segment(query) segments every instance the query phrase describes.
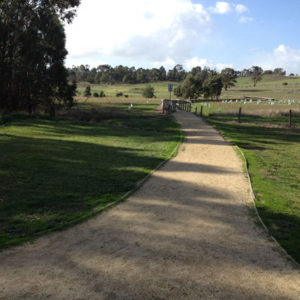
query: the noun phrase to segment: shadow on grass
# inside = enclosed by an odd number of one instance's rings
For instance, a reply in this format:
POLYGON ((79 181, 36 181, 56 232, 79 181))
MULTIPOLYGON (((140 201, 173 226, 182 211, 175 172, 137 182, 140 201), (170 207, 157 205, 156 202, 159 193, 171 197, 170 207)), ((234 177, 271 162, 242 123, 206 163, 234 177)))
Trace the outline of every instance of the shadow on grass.
POLYGON ((117 200, 128 191, 169 155, 181 138, 178 126, 175 122, 162 118, 140 120, 132 119, 124 121, 115 119, 112 123, 97 123, 75 122, 60 120, 23 119, 5 126, 0 136, 0 249, 29 239, 43 232, 55 229, 59 229, 92 215, 108 204, 117 200))
POLYGON ((221 118, 210 117, 205 120, 210 124, 216 126, 227 135, 234 140, 235 143, 242 148, 256 147, 259 142, 260 146, 260 150, 266 149, 278 144, 285 144, 291 142, 296 143, 300 142, 300 129, 272 128, 256 125, 233 123, 224 122, 221 118))
MULTIPOLYGON (((249 230, 250 223, 245 205, 232 202, 234 187, 225 190, 216 186, 208 186, 201 182, 201 173, 216 173, 216 180, 222 182, 222 176, 233 175, 232 169, 213 165, 182 163, 170 161, 161 172, 195 172, 196 184, 180 179, 171 179, 160 176, 154 176, 147 182, 152 188, 150 193, 139 193, 137 197, 133 197, 118 209, 112 211, 107 217, 91 220, 87 226, 74 227, 70 230, 40 241, 37 246, 21 248, 13 252, 0 253, 1 265, 5 272, 0 273, 0 277, 18 279, 27 275, 25 288, 20 284, 10 288, 2 287, 3 294, 7 291, 11 298, 25 298, 33 290, 37 299, 46 290, 53 297, 59 298, 61 292, 72 293, 75 289, 76 297, 84 298, 87 292, 96 298, 111 299, 142 299, 159 298, 170 299, 187 298, 196 299, 204 295, 216 298, 244 298, 249 295, 258 299, 270 297, 270 292, 275 290, 276 297, 287 298, 287 290, 280 287, 282 277, 286 276, 286 270, 282 271, 282 260, 275 259, 271 247, 265 244, 262 239, 258 239, 256 230, 249 230), (48 277, 37 288, 35 274, 48 277), (22 268, 16 268, 15 258, 22 256, 22 268), (33 276, 28 276, 30 269, 33 276)), ((111 197, 121 190, 119 187, 128 188, 128 177, 137 180, 139 176, 144 176, 144 163, 151 168, 159 161, 142 150, 134 152, 130 147, 110 147, 80 142, 73 142, 42 139, 30 139, 8 136, 4 137, 3 144, 12 154, 22 152, 25 144, 28 151, 20 160, 28 160, 28 168, 32 168, 35 179, 45 190, 53 179, 53 184, 48 197, 42 202, 49 210, 53 209, 50 201, 55 201, 58 213, 66 214, 69 210, 62 209, 60 205, 69 202, 71 209, 77 201, 85 208, 85 202, 91 200, 90 206, 99 205, 98 195, 90 191, 95 190, 111 197), (38 168, 41 163, 46 163, 41 170, 51 170, 51 176, 40 178, 42 173, 38 168), (83 200, 71 198, 74 190, 83 197, 89 196, 83 200), (65 192, 70 193, 70 198, 60 195, 65 192), (116 172, 113 176, 116 180, 109 179, 111 172, 116 172), (61 197, 58 203, 52 196, 61 197), (15 146, 7 148, 10 141, 15 146), (103 163, 107 164, 103 170, 103 163), (51 161, 46 160, 47 155, 51 161), (98 174, 102 167, 102 173, 98 174)), ((27 174, 24 170, 14 169, 16 176, 10 185, 22 183, 22 173, 27 174)), ((287 267, 292 280, 286 284, 291 284, 300 277, 287 267)), ((17 205, 23 198, 19 192, 12 207, 17 205)), ((35 215, 36 211, 23 207, 28 210, 28 215, 35 215)))
MULTIPOLYGON (((276 297, 287 298, 286 290, 277 285, 285 274, 281 274, 282 263, 274 258, 271 248, 264 244, 261 239, 257 239, 257 231, 248 229, 250 222, 245 205, 232 204, 232 193, 216 187, 209 187, 204 184, 195 184, 181 180, 154 177, 147 183, 156 187, 150 195, 141 193, 132 197, 118 210, 112 211, 107 217, 91 220, 88 226, 81 226, 59 234, 50 236, 35 247, 15 250, 16 252, 0 255, 2 266, 6 272, 0 276, 19 278, 27 274, 34 266, 37 274, 46 274, 48 279, 43 281, 34 291, 39 297, 45 290, 58 298, 61 292, 70 293, 75 289, 77 297, 84 297, 86 290, 97 298, 110 299, 150 299, 159 294, 160 299, 171 299, 186 298, 197 299, 204 294, 216 298, 244 298, 246 294, 258 299, 270 297, 270 290, 276 290, 276 297), (262 287, 261 282, 267 275, 275 279, 272 286, 262 287), (16 269, 14 255, 22 255, 22 268, 16 269), (176 186, 176 197, 169 198, 168 192, 176 186), (63 282, 63 288, 57 288, 57 278, 63 282), (251 276, 251 281, 241 279, 251 276), (197 189, 197 193, 187 192, 197 189), (76 290, 77 286, 86 288, 76 290)), ((9 290, 11 298, 24 298, 36 284, 36 276, 26 278, 26 288, 19 284, 9 290)), ((166 172, 175 170, 179 171, 189 169, 189 163, 176 163, 172 161, 162 170, 166 172)), ((215 167, 213 171, 222 176, 226 173, 215 167)), ((291 278, 297 279, 296 275, 289 269, 291 278)))
POLYGON ((274 236, 285 249, 288 249, 289 254, 293 257, 299 262, 300 260, 300 216, 292 215, 288 213, 283 213, 275 212, 261 205, 257 206, 260 215, 265 221, 265 223, 273 236, 274 236))
POLYGON ((223 122, 218 119, 210 118, 208 122, 222 132, 235 144, 243 149, 249 163, 251 177, 253 185, 257 198, 257 204, 261 217, 273 235, 288 252, 299 262, 300 260, 300 225, 299 186, 298 182, 299 174, 299 161, 300 129, 270 128, 264 126, 223 122))

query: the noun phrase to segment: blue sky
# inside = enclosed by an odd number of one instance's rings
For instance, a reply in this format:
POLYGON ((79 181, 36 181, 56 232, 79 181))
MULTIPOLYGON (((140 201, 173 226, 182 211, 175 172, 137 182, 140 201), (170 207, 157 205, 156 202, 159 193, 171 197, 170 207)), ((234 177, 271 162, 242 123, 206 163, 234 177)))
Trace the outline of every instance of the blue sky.
POLYGON ((158 67, 163 64, 168 69, 178 63, 183 64, 187 70, 197 65, 202 66, 206 65, 220 70, 228 65, 237 69, 249 68, 253 65, 259 65, 266 69, 272 69, 276 67, 283 67, 289 72, 300 73, 300 42, 298 30, 300 26, 300 0, 243 0, 237 1, 183 0, 83 0, 77 16, 71 25, 66 25, 68 57, 66 62, 67 66, 83 64, 88 64, 92 66, 107 63, 114 66, 119 64, 140 67, 158 67))

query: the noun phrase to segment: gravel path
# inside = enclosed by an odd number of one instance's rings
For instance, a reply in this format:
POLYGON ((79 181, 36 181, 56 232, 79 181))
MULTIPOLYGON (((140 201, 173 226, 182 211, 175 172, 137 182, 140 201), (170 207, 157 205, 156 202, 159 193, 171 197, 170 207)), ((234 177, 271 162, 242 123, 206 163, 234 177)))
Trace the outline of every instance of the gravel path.
POLYGON ((158 171, 135 193, 125 202, 110 210, 82 224, 65 231, 49 235, 39 239, 33 244, 19 247, 0 253, 0 299, 257 299, 300 299, 300 273, 279 252, 276 245, 270 241, 263 230, 256 226, 246 206, 250 201, 247 181, 242 171, 242 164, 232 147, 214 130, 189 113, 179 112, 174 115, 182 125, 187 137, 180 150, 178 156, 167 163, 158 171))

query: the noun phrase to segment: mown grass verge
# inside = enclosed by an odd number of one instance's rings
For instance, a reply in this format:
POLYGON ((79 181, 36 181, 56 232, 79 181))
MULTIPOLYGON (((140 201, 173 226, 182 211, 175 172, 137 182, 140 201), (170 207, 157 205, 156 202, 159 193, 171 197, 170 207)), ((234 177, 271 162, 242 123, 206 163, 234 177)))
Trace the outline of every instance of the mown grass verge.
POLYGON ((86 219, 102 210, 108 205, 117 201, 160 163, 169 157, 181 139, 181 132, 178 124, 170 119, 160 116, 150 115, 148 107, 144 115, 140 108, 140 114, 127 117, 91 122, 60 118, 54 120, 38 117, 32 118, 16 116, 6 119, 0 130, 0 250, 24 242, 29 241, 42 234, 55 230, 62 229, 86 219))
POLYGON ((249 164, 249 171, 256 199, 257 208, 261 217, 271 233, 288 253, 298 262, 300 262, 300 200, 299 196, 300 186, 300 129, 274 128, 269 128, 261 125, 243 124, 228 122, 228 116, 223 121, 219 115, 218 117, 210 116, 206 121, 220 131, 234 143, 242 149, 249 164))

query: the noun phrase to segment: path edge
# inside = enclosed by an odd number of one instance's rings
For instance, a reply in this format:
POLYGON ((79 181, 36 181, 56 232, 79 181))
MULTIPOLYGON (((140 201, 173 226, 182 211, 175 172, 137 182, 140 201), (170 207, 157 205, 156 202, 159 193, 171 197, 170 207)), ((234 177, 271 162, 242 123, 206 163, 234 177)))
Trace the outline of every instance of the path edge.
POLYGON ((260 224, 261 224, 267 234, 276 245, 278 249, 286 258, 288 260, 298 269, 300 269, 300 264, 286 251, 272 234, 262 219, 258 211, 256 203, 256 197, 254 192, 250 174, 249 171, 249 165, 248 161, 240 147, 235 144, 220 131, 218 130, 214 127, 206 122, 205 118, 201 118, 204 123, 208 126, 210 126, 216 130, 224 140, 228 142, 231 146, 239 152, 242 158, 242 163, 244 164, 245 168, 244 174, 245 173, 246 174, 248 182, 251 198, 255 212, 260 224))
MULTIPOLYGON (((266 232, 272 240, 278 247, 282 254, 284 254, 288 260, 290 260, 296 267, 300 269, 300 264, 286 251, 272 234, 262 219, 258 211, 256 203, 256 197, 254 192, 250 174, 249 171, 249 165, 248 161, 243 152, 240 148, 239 146, 235 145, 230 142, 231 145, 240 153, 243 160, 244 166, 245 164, 245 173, 246 173, 250 191, 252 203, 253 203, 253 207, 255 211, 255 213, 260 223, 266 232)), ((220 135, 224 138, 226 137, 222 134, 220 135)))
POLYGON ((157 165, 157 166, 149 172, 146 176, 136 183, 135 183, 133 188, 124 194, 118 199, 100 208, 95 208, 93 212, 92 212, 86 217, 79 218, 72 223, 66 225, 60 228, 53 229, 41 231, 40 233, 26 241, 20 243, 16 245, 11 245, 2 249, 0 249, 0 253, 28 245, 33 243, 40 238, 42 238, 61 231, 65 231, 70 229, 92 219, 96 217, 100 214, 112 208, 125 201, 130 196, 139 189, 140 189, 142 185, 148 181, 153 174, 169 161, 176 156, 178 152, 180 147, 183 143, 185 139, 185 135, 183 133, 181 125, 174 118, 172 119, 180 125, 180 132, 179 130, 180 137, 175 147, 168 157, 157 165))
MULTIPOLYGON (((97 214, 115 206, 116 205, 124 201, 135 192, 141 188, 143 184, 145 184, 150 178, 153 174, 161 168, 168 162, 175 157, 178 153, 180 147, 184 141, 185 139, 182 129, 180 129, 180 133, 181 135, 179 140, 177 144, 174 149, 168 157, 157 165, 154 169, 143 178, 135 184, 135 185, 131 190, 127 192, 123 195, 117 200, 111 203, 110 203, 106 206, 101 208, 101 210, 97 211, 96 215, 97 214)), ((180 125, 177 121, 176 122, 180 125)))

